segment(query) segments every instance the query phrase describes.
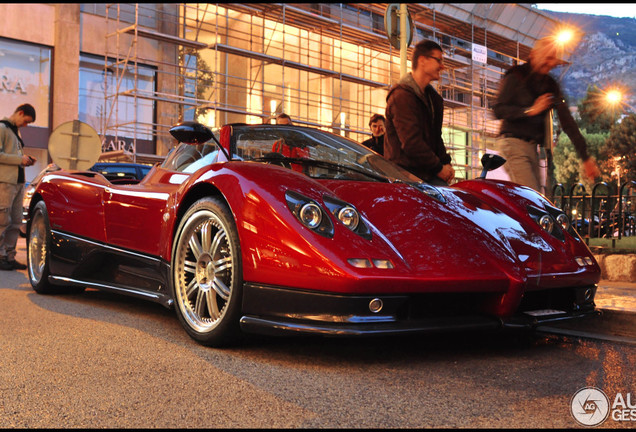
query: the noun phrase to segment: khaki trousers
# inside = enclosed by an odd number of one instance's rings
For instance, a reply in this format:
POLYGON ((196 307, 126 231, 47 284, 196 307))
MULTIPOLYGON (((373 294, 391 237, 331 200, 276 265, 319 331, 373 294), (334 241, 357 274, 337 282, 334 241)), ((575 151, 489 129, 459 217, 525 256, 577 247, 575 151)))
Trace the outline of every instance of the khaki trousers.
POLYGON ((539 156, 536 142, 529 142, 521 139, 510 137, 506 137, 498 139, 497 144, 500 154, 507 160, 503 166, 510 178, 512 182, 527 186, 541 193, 542 193, 540 168, 539 163, 539 156))
POLYGON ((22 221, 22 213, 24 186, 23 182, 19 184, 0 183, 0 258, 5 258, 10 261, 15 260, 16 250, 16 246, 22 221))

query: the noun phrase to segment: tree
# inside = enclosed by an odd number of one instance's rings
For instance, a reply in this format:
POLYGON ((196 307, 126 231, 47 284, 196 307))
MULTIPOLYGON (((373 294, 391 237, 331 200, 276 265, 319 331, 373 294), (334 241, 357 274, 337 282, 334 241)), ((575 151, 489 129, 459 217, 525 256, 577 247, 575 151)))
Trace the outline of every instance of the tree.
POLYGON ((636 113, 625 117, 611 128, 610 133, 605 146, 600 156, 603 161, 601 168, 605 174, 610 174, 618 167, 620 171, 622 181, 636 181, 636 113))
MULTIPOLYGON (((570 187, 574 184, 579 183, 583 183, 588 191, 592 188, 593 184, 585 180, 581 168, 581 160, 577 153, 569 137, 565 133, 560 133, 556 147, 553 150, 554 176, 557 183, 561 183, 570 187)), ((593 157, 599 159, 599 155, 601 155, 606 143, 609 133, 588 133, 584 128, 581 132, 587 143, 588 154, 593 157)))
POLYGON ((612 127, 620 118, 621 114, 620 110, 611 107, 606 100, 606 94, 596 86, 588 86, 585 97, 578 103, 578 112, 580 117, 579 124, 579 129, 586 129, 588 133, 594 134, 595 133, 608 132, 612 127))
MULTIPOLYGON (((201 56, 200 51, 189 49, 181 49, 179 53, 180 71, 180 91, 187 101, 200 105, 211 100, 214 88, 214 74, 208 64, 201 56)), ((195 120, 206 113, 207 109, 197 106, 193 111, 188 108, 181 107, 180 119, 195 120)))

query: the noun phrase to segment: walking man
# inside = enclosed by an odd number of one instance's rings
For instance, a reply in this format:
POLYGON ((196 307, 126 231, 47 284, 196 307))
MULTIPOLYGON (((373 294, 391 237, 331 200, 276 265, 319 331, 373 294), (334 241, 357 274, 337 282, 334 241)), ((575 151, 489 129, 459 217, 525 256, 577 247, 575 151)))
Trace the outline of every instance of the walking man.
POLYGON ((555 107, 562 129, 570 139, 583 163, 585 175, 592 180, 601 175, 595 159, 588 155, 586 142, 570 112, 558 83, 548 72, 563 62, 558 57, 558 46, 552 38, 539 39, 531 51, 529 61, 525 64, 513 67, 504 76, 494 110, 496 117, 503 120, 498 141, 499 150, 506 161, 504 167, 512 182, 527 186, 547 195, 552 191, 542 189, 540 174, 538 146, 543 146, 553 138, 546 135, 547 122, 551 122, 550 110, 555 107))

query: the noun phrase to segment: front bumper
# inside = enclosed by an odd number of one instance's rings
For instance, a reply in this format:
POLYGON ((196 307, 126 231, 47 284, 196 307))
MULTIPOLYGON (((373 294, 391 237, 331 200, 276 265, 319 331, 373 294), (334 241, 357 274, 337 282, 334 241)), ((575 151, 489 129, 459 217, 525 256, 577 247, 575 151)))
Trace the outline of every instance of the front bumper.
POLYGON ((517 312, 509 317, 497 317, 480 311, 480 305, 491 302, 496 293, 437 293, 410 295, 345 295, 313 292, 252 284, 245 284, 243 295, 243 315, 240 321, 243 332, 272 335, 283 334, 308 334, 338 336, 373 336, 482 330, 494 330, 502 328, 532 328, 550 322, 580 318, 595 313, 593 298, 595 287, 568 288, 557 290, 535 291, 525 296, 517 312))

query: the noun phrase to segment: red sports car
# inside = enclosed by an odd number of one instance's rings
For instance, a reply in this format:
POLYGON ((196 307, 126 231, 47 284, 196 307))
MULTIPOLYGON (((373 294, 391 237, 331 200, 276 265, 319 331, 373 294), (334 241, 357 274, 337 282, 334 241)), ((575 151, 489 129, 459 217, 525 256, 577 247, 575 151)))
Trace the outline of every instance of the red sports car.
POLYGON ((505 326, 531 327, 543 322, 583 316, 595 312, 594 298, 601 268, 562 212, 534 190, 514 184, 484 178, 486 171, 504 162, 485 154, 482 178, 460 182, 448 187, 432 187, 353 140, 312 128, 268 125, 227 125, 216 135, 199 123, 183 122, 170 130, 180 144, 138 184, 110 183, 101 173, 63 169, 45 174, 35 186, 28 208, 28 275, 35 290, 40 293, 59 291, 63 287, 104 289, 148 299, 176 309, 177 316, 188 334, 203 345, 219 346, 237 340, 243 332, 273 334, 284 332, 331 335, 381 335, 446 330, 493 329, 505 326))

